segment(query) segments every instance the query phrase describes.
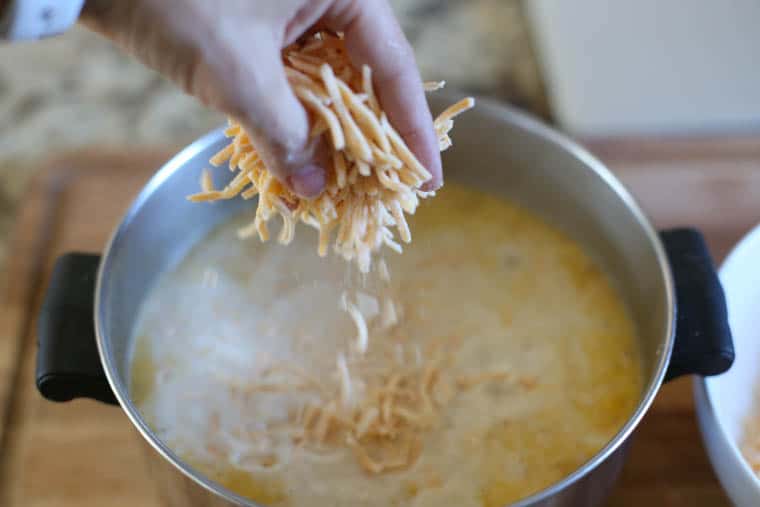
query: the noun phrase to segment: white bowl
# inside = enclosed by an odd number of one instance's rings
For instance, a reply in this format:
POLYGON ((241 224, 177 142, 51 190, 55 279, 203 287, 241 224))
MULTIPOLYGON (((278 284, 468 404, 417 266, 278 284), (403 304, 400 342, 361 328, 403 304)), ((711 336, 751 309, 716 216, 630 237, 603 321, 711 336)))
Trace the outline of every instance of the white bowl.
POLYGON ((742 455, 739 448, 747 418, 758 398, 756 394, 760 388, 760 224, 740 241, 720 268, 720 278, 726 295, 729 323, 732 331, 736 356, 733 366, 727 373, 713 377, 696 379, 694 384, 696 407, 700 428, 710 459, 724 489, 736 507, 760 507, 760 481, 742 455))

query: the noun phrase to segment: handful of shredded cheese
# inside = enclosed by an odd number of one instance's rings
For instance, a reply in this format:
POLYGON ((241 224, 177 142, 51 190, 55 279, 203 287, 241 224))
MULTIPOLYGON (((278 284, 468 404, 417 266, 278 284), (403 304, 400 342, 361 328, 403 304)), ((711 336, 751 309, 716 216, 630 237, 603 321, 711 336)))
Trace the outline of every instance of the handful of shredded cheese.
MULTIPOLYGON (((209 173, 204 173, 201 182, 202 191, 189 197, 191 201, 213 201, 241 196, 248 200, 258 195, 258 202, 254 221, 238 233, 241 238, 257 235, 264 242, 271 236, 267 224, 276 215, 282 216, 283 226, 277 239, 281 244, 289 244, 294 236, 296 223, 302 222, 319 230, 318 254, 325 257, 334 232, 334 250, 347 260, 357 262, 361 272, 369 272, 372 255, 384 245, 400 253, 403 249, 393 233, 394 227, 401 241, 411 242, 411 234, 404 215, 415 213, 420 199, 435 195, 421 190, 421 185, 431 177, 389 122, 375 95, 370 67, 364 66, 360 71, 351 65, 342 36, 321 32, 286 49, 283 55, 287 76, 296 95, 310 114, 312 136, 326 136, 333 162, 327 169, 326 189, 314 199, 301 198, 282 184, 268 171, 241 125, 231 119, 226 134, 233 141, 210 160, 215 167, 229 161, 229 169, 238 173, 222 191, 214 189, 209 173)), ((453 127, 453 117, 474 106, 473 98, 466 98, 445 110, 434 122, 441 151, 452 145, 448 134, 453 127)), ((426 83, 426 89, 432 91, 443 87, 442 83, 426 83)))

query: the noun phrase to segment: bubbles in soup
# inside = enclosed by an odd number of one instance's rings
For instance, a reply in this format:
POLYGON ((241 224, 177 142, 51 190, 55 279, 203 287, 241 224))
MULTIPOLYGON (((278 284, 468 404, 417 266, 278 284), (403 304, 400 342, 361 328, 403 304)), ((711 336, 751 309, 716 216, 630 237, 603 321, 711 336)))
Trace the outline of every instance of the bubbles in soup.
MULTIPOLYGON (((312 250, 317 236, 299 232, 290 246, 237 241, 235 231, 251 217, 245 215, 213 231, 175 269, 164 275, 145 301, 135 331, 131 392, 145 420, 165 443, 192 466, 236 493, 268 506, 425 506, 496 507, 513 502, 556 482, 588 460, 614 436, 634 410, 642 388, 634 326, 610 281, 576 243, 529 213, 507 202, 450 184, 437 197, 424 205, 410 223, 416 237, 403 254, 385 258, 392 278, 388 287, 371 276, 362 280, 340 258, 319 259, 312 250), (399 431, 397 448, 404 448, 403 438, 419 439, 417 456, 381 473, 369 473, 357 460, 355 449, 339 440, 355 434, 362 422, 334 420, 321 440, 313 438, 319 418, 323 389, 341 385, 335 355, 351 349, 356 333, 354 322, 338 305, 343 290, 354 287, 378 297, 379 305, 359 304, 370 328, 367 355, 346 355, 346 373, 352 376, 352 400, 384 395, 368 379, 386 379, 400 371, 409 381, 394 388, 394 414, 432 414, 411 432, 399 431), (428 381, 429 396, 417 393, 419 381, 433 358, 442 357, 428 381), (382 326, 382 304, 387 300, 394 302, 397 324, 382 326), (416 406, 425 398, 429 411, 416 406), (341 433, 341 423, 353 429, 341 433)), ((366 436, 375 460, 392 460, 366 436)), ((380 400, 373 424, 382 431, 384 401, 380 400)))

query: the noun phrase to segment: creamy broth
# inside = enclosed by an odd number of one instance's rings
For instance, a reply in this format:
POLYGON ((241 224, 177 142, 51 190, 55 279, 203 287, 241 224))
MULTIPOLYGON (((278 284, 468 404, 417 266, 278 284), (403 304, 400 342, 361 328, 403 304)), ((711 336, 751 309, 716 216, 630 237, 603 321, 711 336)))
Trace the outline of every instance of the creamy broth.
POLYGON ((623 303, 606 276, 575 242, 527 212, 504 201, 449 184, 437 197, 424 204, 410 222, 414 239, 402 255, 385 254, 391 275, 391 288, 384 288, 371 276, 361 281, 341 259, 320 259, 314 254, 315 233, 300 228, 291 246, 238 241, 234 232, 250 218, 247 214, 213 231, 177 267, 163 277, 145 301, 136 330, 131 383, 132 396, 146 421, 166 444, 195 468, 237 493, 269 506, 424 506, 497 507, 513 502, 557 481, 587 461, 609 441, 631 415, 641 393, 641 374, 634 327, 623 303), (318 378, 335 376, 335 352, 346 348, 356 334, 351 320, 338 306, 339 295, 348 286, 392 297, 399 307, 400 323, 388 332, 370 322, 370 358, 375 365, 393 361, 414 361, 426 347, 442 339, 456 339, 460 345, 453 368, 469 371, 508 371, 527 382, 486 383, 455 396, 423 439, 422 454, 410 469, 379 475, 367 475, 346 447, 319 454, 274 437, 260 438, 261 433, 283 424, 305 400, 301 394, 244 393, 271 363, 285 361, 318 378), (397 354, 383 354, 391 342, 397 354))

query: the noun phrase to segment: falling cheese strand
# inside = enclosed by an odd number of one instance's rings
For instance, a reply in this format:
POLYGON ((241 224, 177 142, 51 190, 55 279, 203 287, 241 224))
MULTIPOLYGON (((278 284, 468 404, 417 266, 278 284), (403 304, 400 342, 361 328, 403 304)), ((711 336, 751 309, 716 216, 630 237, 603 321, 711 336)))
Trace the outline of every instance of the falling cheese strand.
MULTIPOLYGON (((233 180, 223 190, 214 190, 205 176, 201 192, 188 197, 195 202, 229 199, 240 196, 248 200, 259 195, 254 222, 238 231, 241 238, 257 235, 262 242, 270 238, 268 223, 275 217, 281 217, 283 225, 278 237, 279 243, 288 244, 294 239, 296 223, 301 222, 319 230, 318 255, 326 256, 331 240, 335 252, 347 260, 356 262, 363 273, 370 271, 373 254, 385 246, 400 253, 402 248, 393 231, 395 229, 401 242, 411 242, 411 234, 405 216, 414 213, 421 199, 433 196, 435 192, 423 192, 420 187, 432 176, 410 150, 381 109, 374 90, 370 68, 355 69, 350 63, 342 36, 321 32, 286 49, 283 54, 287 77, 296 95, 310 115, 311 135, 324 137, 331 152, 331 166, 327 168, 326 189, 314 199, 301 198, 272 176, 255 150, 246 131, 233 119, 225 133, 232 141, 211 159, 211 164, 217 167, 227 162, 231 171, 238 171, 233 180)), ((474 99, 466 98, 448 108, 434 122, 440 149, 444 150, 452 144, 449 135, 455 116, 473 107, 474 99)), ((426 90, 433 91, 443 87, 443 82, 424 83, 426 90)))

